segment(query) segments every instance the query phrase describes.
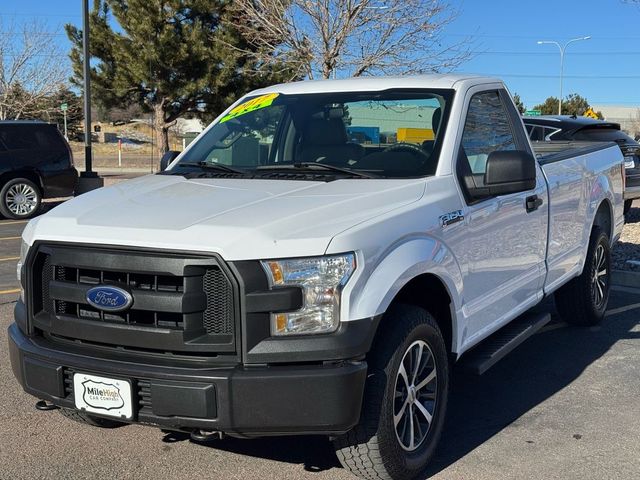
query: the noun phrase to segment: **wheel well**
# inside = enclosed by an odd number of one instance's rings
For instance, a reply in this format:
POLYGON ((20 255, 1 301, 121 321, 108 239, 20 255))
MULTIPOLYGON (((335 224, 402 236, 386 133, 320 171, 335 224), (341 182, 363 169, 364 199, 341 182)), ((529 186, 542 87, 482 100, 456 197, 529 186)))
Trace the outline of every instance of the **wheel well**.
POLYGON ((598 227, 606 233, 611 240, 613 234, 612 225, 612 221, 611 206, 609 201, 605 198, 599 206, 594 218, 593 226, 598 227))
POLYGON ((25 178, 32 181, 39 188, 42 194, 42 185, 40 177, 36 172, 28 170, 17 170, 4 173, 5 174, 0 175, 0 188, 2 188, 9 180, 17 178, 25 178))
POLYGON ((441 331, 448 352, 452 353, 453 339, 451 311, 450 307, 451 299, 448 291, 444 284, 439 278, 432 274, 423 274, 414 278, 403 287, 397 294, 391 303, 399 303, 417 306, 425 309, 434 317, 441 331))

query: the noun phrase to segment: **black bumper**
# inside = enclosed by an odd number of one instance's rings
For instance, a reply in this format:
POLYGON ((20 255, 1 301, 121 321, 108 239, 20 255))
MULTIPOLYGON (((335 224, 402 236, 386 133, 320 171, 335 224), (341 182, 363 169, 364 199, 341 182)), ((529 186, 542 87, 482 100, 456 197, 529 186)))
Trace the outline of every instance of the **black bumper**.
POLYGON ((350 361, 311 365, 243 366, 213 367, 201 366, 189 368, 101 358, 76 352, 62 350, 58 344, 52 345, 43 337, 28 337, 14 324, 9 327, 9 350, 13 373, 27 393, 63 407, 74 408, 72 377, 75 372, 94 374, 109 378, 127 379, 132 382, 133 422, 156 425, 168 429, 183 430, 202 429, 219 431, 238 436, 293 434, 339 434, 350 430, 358 421, 367 369, 365 361, 350 361))

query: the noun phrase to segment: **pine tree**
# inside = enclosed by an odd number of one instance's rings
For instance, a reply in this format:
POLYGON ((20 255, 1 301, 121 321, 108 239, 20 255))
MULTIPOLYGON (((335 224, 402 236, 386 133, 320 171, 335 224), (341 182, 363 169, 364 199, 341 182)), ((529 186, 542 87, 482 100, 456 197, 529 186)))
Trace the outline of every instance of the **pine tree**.
MULTIPOLYGON (((153 115, 153 126, 160 141, 159 148, 162 154, 168 150, 168 129, 180 117, 186 114, 211 115, 220 112, 234 100, 249 90, 290 77, 290 72, 283 71, 273 64, 267 69, 253 62, 245 52, 247 47, 239 35, 223 21, 229 1, 219 0, 95 0, 90 17, 90 51, 92 59, 92 97, 105 108, 117 107, 124 108, 135 103, 153 115), (118 26, 111 25, 114 19, 118 26)), ((82 31, 72 25, 66 25, 66 31, 73 44, 70 56, 74 70, 74 83, 82 85, 82 31)))

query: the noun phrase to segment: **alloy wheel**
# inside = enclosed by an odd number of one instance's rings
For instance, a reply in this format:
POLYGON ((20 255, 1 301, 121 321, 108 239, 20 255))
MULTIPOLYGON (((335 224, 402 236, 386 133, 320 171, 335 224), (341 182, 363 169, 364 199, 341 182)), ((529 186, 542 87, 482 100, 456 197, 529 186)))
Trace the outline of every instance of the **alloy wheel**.
POLYGON ((24 183, 16 183, 9 188, 5 196, 5 204, 10 211, 16 215, 23 216, 33 213, 38 203, 38 194, 32 186, 24 183))
POLYGON ((410 452, 419 448, 426 438, 432 423, 436 405, 437 383, 437 374, 434 356, 428 344, 421 340, 417 340, 408 347, 400 363, 395 383, 393 420, 397 439, 403 449, 410 452))
POLYGON ((594 256, 593 264, 592 287, 591 286, 592 299, 596 308, 601 308, 605 301, 609 274, 605 249, 602 244, 598 244, 594 256))

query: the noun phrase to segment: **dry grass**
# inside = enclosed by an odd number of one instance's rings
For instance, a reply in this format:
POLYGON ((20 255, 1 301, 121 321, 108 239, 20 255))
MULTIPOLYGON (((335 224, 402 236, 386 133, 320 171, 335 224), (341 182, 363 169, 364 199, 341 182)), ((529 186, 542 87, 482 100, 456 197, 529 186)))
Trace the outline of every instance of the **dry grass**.
MULTIPOLYGON (((152 153, 157 153, 157 147, 158 141, 152 129, 148 124, 136 122, 132 122, 124 125, 119 125, 115 126, 108 123, 101 123, 99 124, 103 132, 110 133, 114 133, 121 137, 130 140, 122 142, 122 150, 123 154, 143 154, 148 155, 152 153)), ((95 155, 112 155, 117 156, 118 152, 118 142, 104 143, 96 142, 95 139, 92 143, 92 149, 95 155)), ((169 143, 171 149, 182 150, 182 140, 171 132, 169 134, 169 143)), ((72 150, 76 155, 84 153, 84 142, 71 141, 70 144, 72 150)), ((92 126, 99 125, 96 121, 92 126)))

